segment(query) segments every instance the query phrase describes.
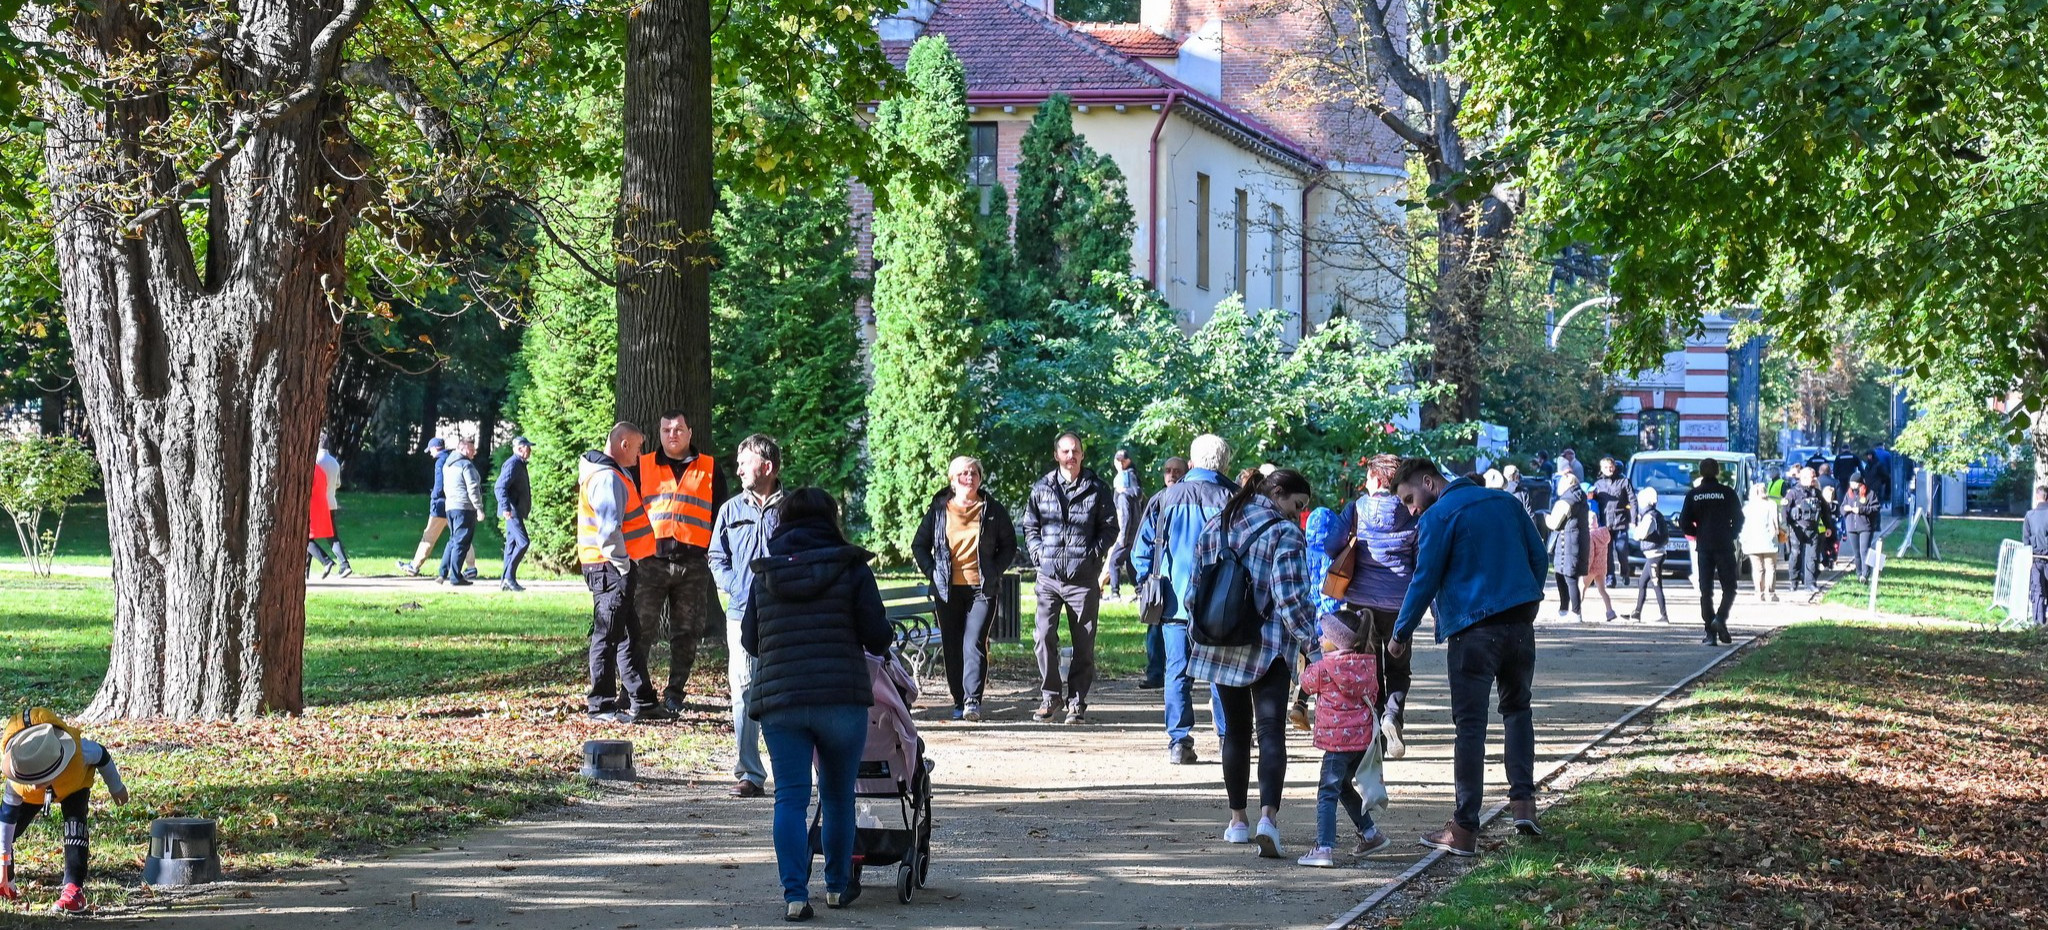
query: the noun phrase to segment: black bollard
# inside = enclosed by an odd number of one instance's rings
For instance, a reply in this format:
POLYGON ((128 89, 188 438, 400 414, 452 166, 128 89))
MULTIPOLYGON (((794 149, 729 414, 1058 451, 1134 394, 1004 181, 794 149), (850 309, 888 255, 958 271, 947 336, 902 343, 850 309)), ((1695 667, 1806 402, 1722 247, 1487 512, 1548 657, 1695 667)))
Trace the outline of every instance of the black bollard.
POLYGON ((631 742, 624 740, 589 740, 583 744, 584 764, 578 773, 584 777, 600 780, 634 780, 636 776, 634 767, 631 742))
POLYGON ((150 828, 150 850, 143 869, 143 882, 155 886, 179 886, 211 883, 222 880, 215 821, 201 818, 161 818, 153 821, 150 828))

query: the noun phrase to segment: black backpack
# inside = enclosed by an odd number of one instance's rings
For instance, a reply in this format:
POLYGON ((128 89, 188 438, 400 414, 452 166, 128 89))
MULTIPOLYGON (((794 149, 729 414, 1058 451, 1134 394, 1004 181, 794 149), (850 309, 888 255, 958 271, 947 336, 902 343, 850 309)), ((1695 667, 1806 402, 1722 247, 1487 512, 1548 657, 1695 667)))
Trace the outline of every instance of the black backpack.
MULTIPOLYGON (((1252 574, 1241 553, 1226 544, 1213 562, 1198 566, 1188 601, 1190 613, 1190 633, 1196 644, 1213 647, 1247 646, 1259 642, 1265 619, 1257 606, 1252 584, 1252 574)), ((1286 521, 1276 517, 1254 530, 1244 543, 1247 549, 1272 527, 1286 521)))
POLYGON ((1650 513, 1652 526, 1650 530, 1641 541, 1647 545, 1661 548, 1669 539, 1669 528, 1665 517, 1657 510, 1651 508, 1650 513))

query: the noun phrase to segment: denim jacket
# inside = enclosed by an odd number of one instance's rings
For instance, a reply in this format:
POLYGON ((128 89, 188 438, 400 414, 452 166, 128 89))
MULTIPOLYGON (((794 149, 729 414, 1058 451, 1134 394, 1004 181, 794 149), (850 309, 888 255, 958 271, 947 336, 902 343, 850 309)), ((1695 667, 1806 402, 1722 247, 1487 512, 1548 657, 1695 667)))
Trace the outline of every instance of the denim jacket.
POLYGON ((1442 642, 1480 620, 1522 604, 1541 600, 1549 562, 1544 547, 1522 505, 1508 493, 1483 487, 1461 478, 1451 483, 1417 524, 1419 538, 1414 575, 1395 624, 1394 639, 1411 640, 1426 607, 1434 609, 1436 642, 1442 642))

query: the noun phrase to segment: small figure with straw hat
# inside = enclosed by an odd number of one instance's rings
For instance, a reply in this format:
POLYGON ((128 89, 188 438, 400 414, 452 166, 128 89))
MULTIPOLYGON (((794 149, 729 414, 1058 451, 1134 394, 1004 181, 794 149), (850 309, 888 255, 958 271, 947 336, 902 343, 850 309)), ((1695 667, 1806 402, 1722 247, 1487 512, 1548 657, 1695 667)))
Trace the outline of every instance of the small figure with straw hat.
POLYGON ((126 804, 129 794, 106 747, 82 737, 78 729, 45 708, 27 708, 9 718, 0 739, 0 775, 4 775, 4 790, 0 790, 0 901, 19 902, 22 896, 14 885, 13 854, 15 836, 48 808, 56 807, 62 814, 64 859, 63 890, 53 909, 62 914, 81 914, 88 908, 84 893, 89 857, 88 809, 94 772, 105 781, 115 803, 126 804))

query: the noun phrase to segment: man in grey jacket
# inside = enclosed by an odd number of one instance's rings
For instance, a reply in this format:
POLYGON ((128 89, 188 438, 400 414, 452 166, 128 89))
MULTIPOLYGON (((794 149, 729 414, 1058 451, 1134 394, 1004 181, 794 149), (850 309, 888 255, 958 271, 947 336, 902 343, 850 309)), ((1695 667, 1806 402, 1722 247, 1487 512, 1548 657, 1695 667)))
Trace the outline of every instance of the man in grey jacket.
POLYGON ((445 458, 443 466, 443 483, 449 534, 442 558, 438 580, 452 586, 467 586, 472 584, 462 569, 465 559, 469 557, 482 508, 481 476, 472 460, 476 450, 475 440, 465 437, 458 442, 456 453, 445 458))
POLYGON ((1036 656, 1041 677, 1041 702, 1032 719, 1049 722, 1058 704, 1064 702, 1066 724, 1083 723, 1087 696, 1095 674, 1094 652, 1104 559, 1118 536, 1111 487, 1084 464, 1084 447, 1077 433, 1065 432, 1055 442, 1056 468, 1033 484, 1022 521, 1036 573, 1036 656), (1060 668, 1059 620, 1063 612, 1068 615, 1073 654, 1064 682, 1060 668))
POLYGON ((751 687, 756 660, 742 647, 742 621, 754 581, 753 561, 768 555, 767 544, 776 526, 776 507, 781 502, 779 444, 764 434, 753 434, 740 442, 734 461, 743 492, 725 501, 717 511, 706 559, 719 588, 726 596, 726 637, 728 645, 728 675, 737 752, 734 774, 736 781, 728 793, 735 798, 763 797, 767 771, 761 757, 761 725, 748 714, 747 690, 751 687))

